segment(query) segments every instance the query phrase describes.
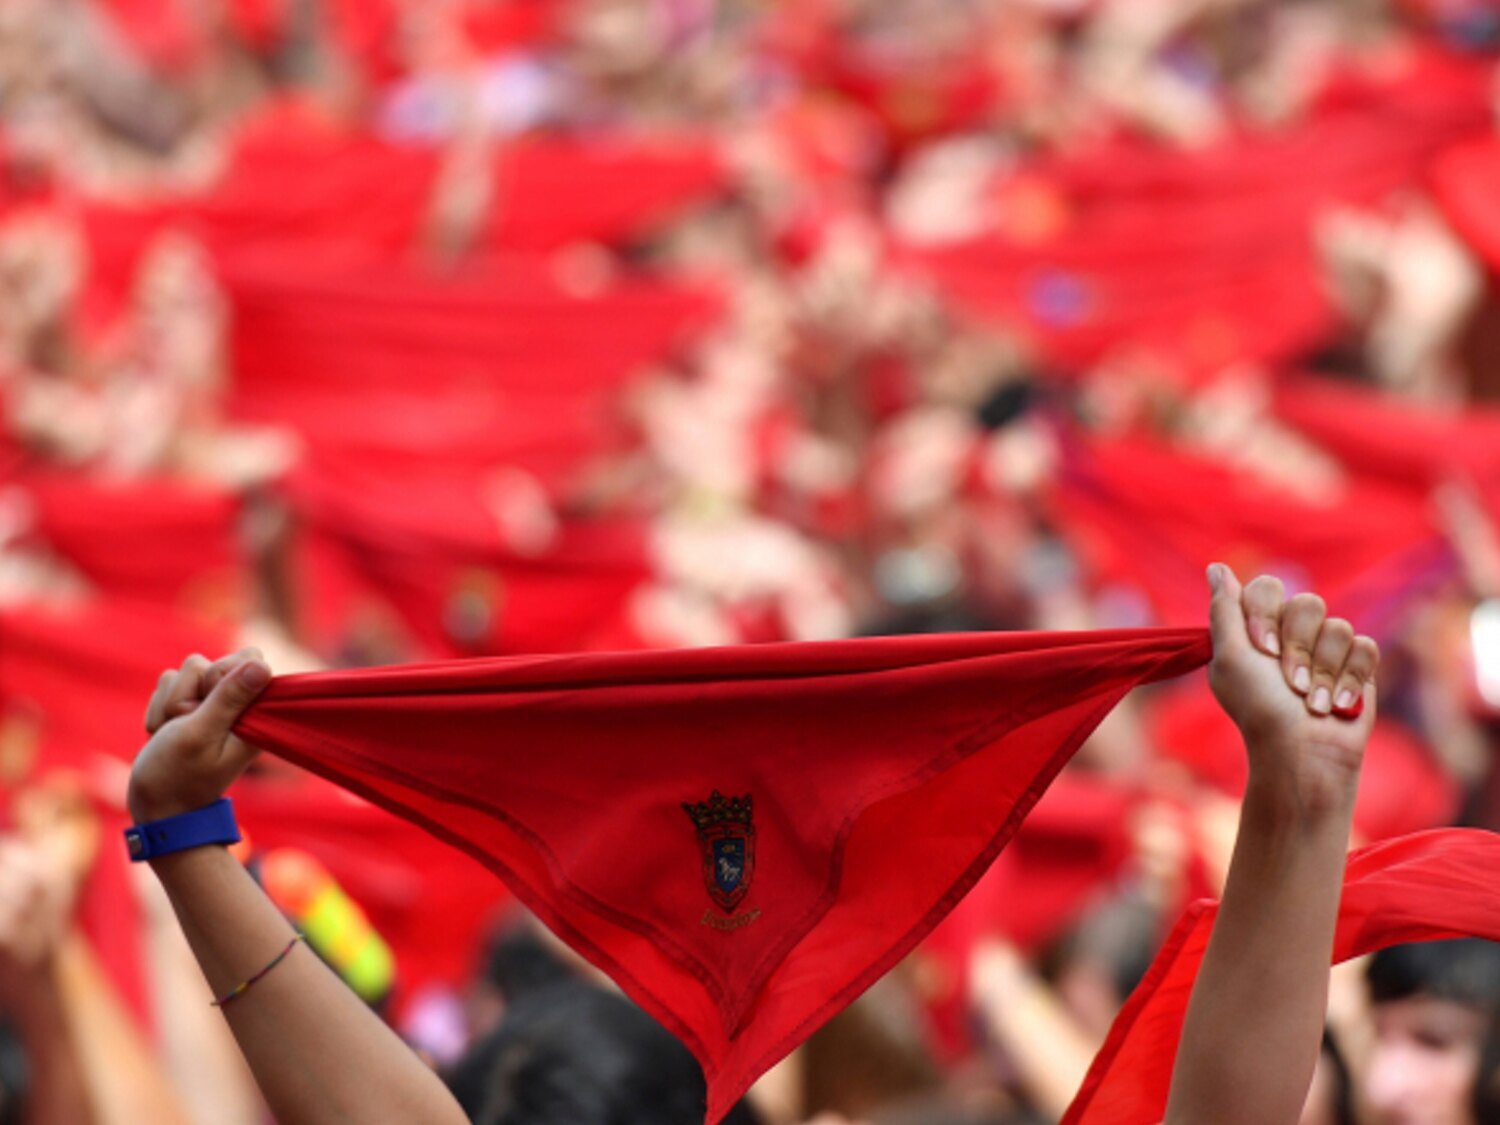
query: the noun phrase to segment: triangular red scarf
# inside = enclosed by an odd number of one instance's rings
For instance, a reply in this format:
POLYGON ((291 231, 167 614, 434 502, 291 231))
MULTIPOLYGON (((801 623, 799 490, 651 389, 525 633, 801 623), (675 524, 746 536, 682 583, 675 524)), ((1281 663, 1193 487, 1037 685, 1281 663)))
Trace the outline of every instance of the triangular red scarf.
MULTIPOLYGON (((1439 829, 1384 841, 1350 854, 1333 950, 1334 964, 1399 943, 1471 936, 1500 942, 1500 897, 1492 874, 1500 864, 1500 834, 1470 829, 1439 829)), ((1217 913, 1217 901, 1201 900, 1188 909, 1163 946, 1146 977, 1123 1006, 1062 1125, 1153 1125, 1163 1119, 1175 1056, 1188 1001, 1217 913)))
POLYGON ((275 681, 238 724, 241 736, 409 818, 490 866, 542 919, 690 1046, 707 1075, 709 1120, 717 1121, 757 1077, 898 961, 963 897, 1083 739, 1130 688, 1203 665, 1212 653, 1206 630, 924 636, 649 653, 510 658, 287 677, 275 681))

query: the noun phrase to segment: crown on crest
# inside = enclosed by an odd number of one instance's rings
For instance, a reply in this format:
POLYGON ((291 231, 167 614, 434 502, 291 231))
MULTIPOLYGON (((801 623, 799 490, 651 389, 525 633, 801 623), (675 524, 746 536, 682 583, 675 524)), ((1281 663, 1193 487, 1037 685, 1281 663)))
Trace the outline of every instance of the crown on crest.
POLYGON ((708 801, 698 804, 685 802, 681 806, 701 832, 720 824, 731 824, 750 825, 752 814, 752 798, 748 794, 739 798, 725 798, 718 790, 714 790, 708 801))

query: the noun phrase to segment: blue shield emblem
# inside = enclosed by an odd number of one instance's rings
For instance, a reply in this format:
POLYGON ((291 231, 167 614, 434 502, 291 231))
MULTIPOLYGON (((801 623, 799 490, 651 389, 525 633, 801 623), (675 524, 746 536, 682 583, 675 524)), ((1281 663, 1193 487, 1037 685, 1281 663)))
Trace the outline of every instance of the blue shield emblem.
POLYGON ((713 849, 715 881, 720 891, 727 896, 733 894, 742 883, 745 870, 746 843, 743 837, 727 837, 713 841, 713 849))
POLYGON ((750 797, 725 798, 715 790, 708 801, 700 804, 684 803, 683 807, 695 825, 700 849, 700 860, 705 886, 712 901, 726 913, 732 913, 749 891, 755 865, 755 834, 752 822, 753 803, 750 797))

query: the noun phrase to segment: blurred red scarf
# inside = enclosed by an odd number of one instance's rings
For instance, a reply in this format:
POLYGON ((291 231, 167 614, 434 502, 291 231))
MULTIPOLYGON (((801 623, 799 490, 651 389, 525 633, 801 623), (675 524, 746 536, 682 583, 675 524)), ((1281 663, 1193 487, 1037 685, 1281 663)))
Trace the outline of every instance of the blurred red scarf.
POLYGON ((1212 654, 1206 630, 1164 630, 927 636, 647 653, 508 658, 278 678, 238 724, 244 738, 405 816, 490 866, 544 921, 691 1047, 707 1074, 709 1120, 717 1121, 759 1076, 905 955, 969 891, 1082 740, 1131 687, 1196 669, 1212 654))

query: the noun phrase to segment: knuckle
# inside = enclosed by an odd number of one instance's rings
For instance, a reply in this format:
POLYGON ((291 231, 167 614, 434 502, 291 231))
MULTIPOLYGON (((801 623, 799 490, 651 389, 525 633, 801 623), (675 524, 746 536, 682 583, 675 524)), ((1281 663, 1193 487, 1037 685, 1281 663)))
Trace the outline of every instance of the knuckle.
POLYGON ((1249 601, 1258 606, 1265 607, 1278 603, 1284 599, 1284 585, 1280 580, 1271 576, 1263 575, 1252 580, 1245 588, 1245 594, 1249 601))
POLYGON ((1333 640, 1343 641, 1346 645, 1353 640, 1355 634, 1352 624, 1344 618, 1330 617, 1325 620, 1322 627, 1323 633, 1333 640))
POLYGON ((1314 593, 1300 593, 1291 598, 1288 604, 1289 609, 1300 615, 1313 615, 1322 616, 1326 615, 1326 603, 1322 597, 1314 593))
POLYGON ((1274 616, 1278 616, 1284 613, 1288 604, 1286 593, 1278 581, 1274 585, 1268 584, 1250 592, 1249 602, 1255 610, 1274 616))

